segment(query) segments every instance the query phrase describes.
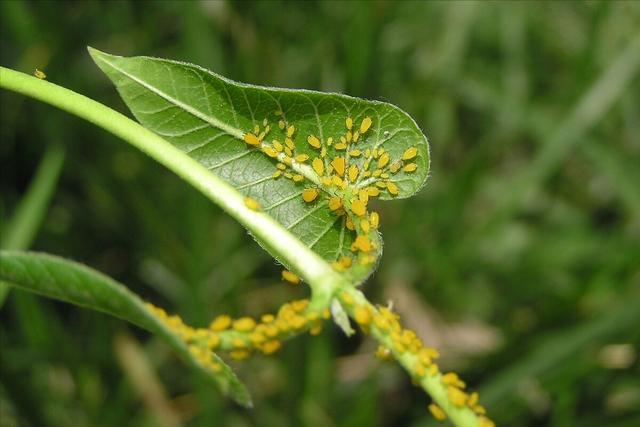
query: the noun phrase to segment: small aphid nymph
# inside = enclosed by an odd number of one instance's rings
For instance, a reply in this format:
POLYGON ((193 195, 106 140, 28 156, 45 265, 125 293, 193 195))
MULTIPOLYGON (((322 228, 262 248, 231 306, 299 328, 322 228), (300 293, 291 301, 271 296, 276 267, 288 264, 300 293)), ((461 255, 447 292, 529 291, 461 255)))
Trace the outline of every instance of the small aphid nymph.
POLYGON ((320 190, 317 188, 308 188, 303 191, 302 196, 304 201, 308 203, 312 202, 318 197, 320 190))
POLYGON ((47 76, 46 75, 44 72, 38 69, 35 69, 34 74, 35 77, 42 80, 46 79, 47 76))
POLYGON ((294 273, 288 270, 283 270, 282 273, 282 279, 288 283, 296 285, 300 283, 300 278, 294 273))
POLYGON ((261 206, 259 202, 256 200, 250 197, 245 197, 244 202, 247 207, 252 210, 256 211, 260 210, 261 206))

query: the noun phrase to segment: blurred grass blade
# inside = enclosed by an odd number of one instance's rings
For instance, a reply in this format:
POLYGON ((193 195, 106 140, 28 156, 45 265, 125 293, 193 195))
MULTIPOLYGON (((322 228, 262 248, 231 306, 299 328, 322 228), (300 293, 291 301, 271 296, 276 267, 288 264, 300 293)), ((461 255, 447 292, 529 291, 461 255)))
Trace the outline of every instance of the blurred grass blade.
POLYGON ((132 387, 140 396, 143 400, 149 411, 154 417, 157 426, 162 427, 178 427, 182 426, 178 416, 171 406, 166 394, 165 390, 156 373, 152 367, 149 359, 146 355, 144 350, 135 338, 126 333, 123 333, 116 336, 114 350, 120 364, 132 387))
POLYGON ((496 375, 484 386, 480 388, 480 394, 488 407, 495 407, 511 394, 522 380, 529 378, 538 378, 548 370, 558 366, 580 352, 584 347, 593 343, 600 339, 613 335, 618 332, 632 330, 640 323, 640 299, 632 295, 630 299, 605 312, 597 318, 574 327, 555 333, 542 341, 525 357, 496 375))
MULTIPOLYGON (((350 226, 344 215, 338 215, 328 201, 339 196, 346 212, 361 212, 350 207, 359 190, 371 188, 371 192, 383 200, 410 197, 424 185, 429 172, 429 155, 427 139, 409 116, 393 105, 335 94, 254 86, 234 82, 195 65, 151 57, 120 57, 89 49, 97 64, 114 83, 125 102, 142 125, 156 133, 199 162, 244 195, 256 200, 265 212, 326 261, 332 262, 353 254, 351 249, 360 225, 350 226), (303 200, 304 189, 317 192, 310 200, 303 200), (403 154, 410 148, 416 151, 403 159, 403 154)), ((375 268, 375 262, 369 262, 351 271, 360 281, 375 268)), ((376 260, 381 254, 381 243, 374 252, 376 260)), ((269 243, 256 239, 269 251, 269 243)), ((350 217, 353 222, 365 212, 350 217)))
POLYGON ((215 372, 194 357, 185 343, 178 335, 148 310, 143 301, 125 287, 104 275, 83 265, 54 256, 30 252, 12 251, 1 251, 0 256, 0 281, 8 283, 22 289, 52 298, 100 311, 126 320, 160 336, 190 365, 195 368, 218 387, 222 392, 230 396, 240 404, 247 407, 251 407, 251 400, 247 390, 227 365, 216 355, 212 353, 213 358, 222 368, 219 372, 215 372))
MULTIPOLYGON (((60 173, 64 164, 65 152, 63 146, 55 143, 49 145, 39 165, 36 173, 26 193, 23 197, 10 220, 3 227, 0 239, 0 248, 10 250, 24 250, 30 247, 42 223, 51 199, 55 191, 60 173)), ((10 288, 0 283, 0 308, 2 305, 10 288)))
POLYGON ((561 121, 549 136, 541 135, 546 141, 528 167, 523 171, 511 182, 507 182, 506 196, 499 201, 498 214, 491 217, 491 223, 499 223, 501 219, 512 214, 533 191, 557 169, 558 165, 564 161, 576 145, 582 141, 586 132, 599 121, 613 106, 629 87, 637 76, 640 68, 640 35, 636 35, 628 44, 582 97, 565 119, 561 121))

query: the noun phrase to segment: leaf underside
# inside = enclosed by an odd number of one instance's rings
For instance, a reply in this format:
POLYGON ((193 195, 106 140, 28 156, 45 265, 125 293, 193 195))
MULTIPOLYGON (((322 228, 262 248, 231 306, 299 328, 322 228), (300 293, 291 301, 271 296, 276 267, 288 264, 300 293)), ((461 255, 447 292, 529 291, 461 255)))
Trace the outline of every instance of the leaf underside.
MULTIPOLYGON (((424 185, 429 172, 429 153, 427 139, 410 117, 400 109, 390 104, 359 99, 339 94, 263 87, 237 83, 195 65, 150 57, 119 57, 89 49, 95 61, 114 83, 125 102, 142 125, 155 132, 202 164, 214 174, 230 183, 236 190, 258 202, 261 208, 301 241, 330 263, 352 253, 357 230, 347 228, 347 218, 360 219, 345 208, 347 212, 331 210, 329 204, 330 198, 373 187, 379 190, 379 200, 409 197, 424 185), (321 158, 325 179, 331 169, 337 175, 331 161, 337 157, 344 158, 343 188, 328 185, 311 165, 314 158, 321 158), (339 143, 341 138, 347 136, 346 118, 353 119, 352 136, 368 116, 372 126, 355 141, 347 142, 345 150, 339 143), (287 132, 293 129, 290 141, 293 148, 290 158, 309 156, 306 161, 285 164, 283 150, 277 151, 278 158, 270 157, 269 148, 286 147, 287 132), (302 199, 303 190, 318 187, 319 195, 311 203, 302 199), (259 147, 245 143, 247 133, 261 139, 259 147), (366 168, 372 173, 378 168, 387 178, 365 176, 366 168), (348 179, 348 170, 354 164, 358 171, 357 179, 348 179), (411 147, 416 154, 405 160, 401 158, 411 147), (317 138, 321 147, 315 148, 309 142, 310 137, 317 138), (382 148, 389 158, 373 157, 382 148), (280 176, 276 177, 278 164, 283 169, 280 176), (396 187, 395 194, 383 187, 396 187), (392 184, 377 184, 383 180, 392 184)), ((382 252, 380 243, 373 252, 376 260, 382 252)), ((374 269, 373 261, 368 272, 374 269)))
POLYGON ((223 393, 228 395, 241 405, 248 407, 252 406, 249 392, 228 366, 214 353, 210 352, 210 360, 218 365, 218 370, 214 371, 195 356, 179 336, 149 310, 143 301, 124 286, 104 275, 83 265, 54 256, 30 252, 0 251, 0 281, 21 288, 25 290, 113 315, 128 321, 156 334, 166 341, 180 357, 218 387, 223 393))

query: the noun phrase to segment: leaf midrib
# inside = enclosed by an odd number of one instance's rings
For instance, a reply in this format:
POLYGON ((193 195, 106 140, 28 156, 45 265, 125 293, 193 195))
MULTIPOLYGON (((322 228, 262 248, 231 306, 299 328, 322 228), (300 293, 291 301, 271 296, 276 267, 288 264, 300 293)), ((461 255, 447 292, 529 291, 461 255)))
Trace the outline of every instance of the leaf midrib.
MULTIPOLYGON (((113 63, 102 58, 99 58, 110 66, 128 78, 144 87, 153 93, 171 103, 177 107, 181 108, 186 112, 233 137, 244 143, 245 132, 235 127, 228 125, 223 122, 200 111, 178 100, 137 77, 124 70, 113 63)), ((292 159, 291 166, 295 171, 303 175, 317 186, 321 186, 320 179, 313 169, 309 166, 292 159)), ((283 162, 286 156, 284 153, 278 153, 277 160, 283 162)), ((316 109, 315 114, 317 122, 320 127, 320 119, 315 105, 312 101, 312 104, 316 109)), ((235 119, 236 113, 235 108, 231 108, 235 119)), ((246 96, 243 88, 242 93, 246 96)), ((204 90, 204 81, 202 84, 204 90)))

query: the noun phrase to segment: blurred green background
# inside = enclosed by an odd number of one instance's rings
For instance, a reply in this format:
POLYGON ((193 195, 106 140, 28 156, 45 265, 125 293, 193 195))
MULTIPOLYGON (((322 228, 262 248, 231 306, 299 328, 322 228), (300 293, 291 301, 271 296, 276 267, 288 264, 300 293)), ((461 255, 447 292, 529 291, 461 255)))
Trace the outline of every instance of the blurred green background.
MULTIPOLYGON (((151 55, 196 63, 236 80, 257 84, 333 91, 395 103, 412 115, 432 141, 431 181, 416 198, 380 205, 385 246, 381 267, 364 289, 377 303, 392 300, 410 327, 443 352, 442 369, 455 369, 476 390, 499 426, 640 426, 640 2, 434 2, 386 1, 100 2, 0 1, 0 64, 29 73, 43 68, 50 80, 126 112, 114 88, 92 63, 86 45, 119 55, 151 55)), ((0 310, 0 426, 428 426, 434 424, 426 409, 428 400, 396 365, 376 362, 371 341, 363 336, 348 340, 331 325, 318 337, 302 337, 287 344, 281 353, 234 364, 254 395, 255 410, 244 411, 204 384, 158 340, 114 318, 13 290, 0 310)), ((54 144, 67 152, 59 182, 32 248, 81 261, 127 284, 132 290, 195 325, 204 325, 218 313, 259 315, 290 299, 306 296, 305 289, 278 284, 279 268, 240 226, 186 184, 133 148, 91 125, 51 107, 2 90, 1 94, 1 217, 4 230, 46 151, 54 144)))

